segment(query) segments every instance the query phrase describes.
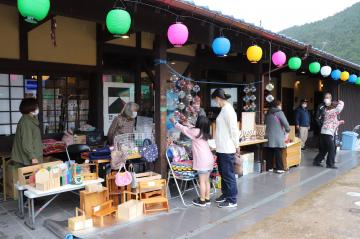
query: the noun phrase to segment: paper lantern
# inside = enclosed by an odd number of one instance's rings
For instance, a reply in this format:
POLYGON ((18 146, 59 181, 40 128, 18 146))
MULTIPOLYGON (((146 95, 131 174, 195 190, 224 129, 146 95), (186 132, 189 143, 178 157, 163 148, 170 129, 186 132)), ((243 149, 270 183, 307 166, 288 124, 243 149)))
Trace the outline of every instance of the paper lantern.
POLYGON ((252 46, 250 46, 247 50, 247 54, 246 52, 248 60, 252 63, 256 63, 261 60, 262 56, 262 50, 259 46, 255 45, 252 46))
POLYGON ((302 61, 299 57, 291 57, 288 62, 288 65, 290 69, 296 71, 294 70, 298 70, 301 67, 302 61))
POLYGON ((108 12, 106 19, 106 24, 108 31, 112 34, 116 36, 120 36, 125 34, 129 31, 131 24, 131 19, 130 15, 126 10, 120 9, 112 9, 112 10, 108 12))
POLYGON ((315 74, 319 73, 321 66, 319 62, 313 62, 309 64, 309 69, 310 73, 315 74))
POLYGON ((175 22, 177 23, 171 25, 168 29, 167 35, 168 37, 169 42, 175 47, 181 47, 186 43, 189 34, 188 29, 185 25, 179 22, 175 22))
POLYGON ((24 17, 27 22, 36 24, 38 22, 44 19, 45 19, 49 12, 50 8, 50 0, 18 0, 17 3, 20 14, 24 17))
POLYGON ((225 57, 229 53, 231 45, 229 39, 226 38, 222 36, 215 39, 214 40, 212 44, 212 49, 215 55, 221 57, 225 57))
POLYGON ((359 76, 356 81, 355 83, 356 85, 360 85, 360 76, 359 76))
POLYGON ((358 75, 352 74, 349 76, 349 80, 348 78, 349 83, 355 84, 357 80, 357 76, 358 75))
POLYGON ((335 70, 333 70, 331 74, 332 79, 335 80, 339 80, 341 75, 341 71, 337 69, 335 70))
POLYGON ((323 77, 328 77, 330 75, 332 70, 330 66, 325 66, 321 67, 321 68, 320 72, 323 77))
POLYGON ((272 56, 272 60, 273 64, 277 66, 278 67, 280 67, 286 63, 286 55, 285 53, 281 51, 279 51, 275 52, 272 56))
POLYGON ((341 73, 340 78, 343 82, 344 81, 348 80, 349 76, 349 72, 345 71, 344 71, 342 72, 341 73))

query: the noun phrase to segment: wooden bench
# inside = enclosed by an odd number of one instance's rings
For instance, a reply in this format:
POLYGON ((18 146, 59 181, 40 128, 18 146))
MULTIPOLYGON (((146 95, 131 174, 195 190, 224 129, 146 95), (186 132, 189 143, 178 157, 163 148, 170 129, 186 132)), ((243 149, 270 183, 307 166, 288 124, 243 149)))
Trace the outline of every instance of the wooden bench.
POLYGON ((115 207, 113 207, 113 202, 114 201, 110 200, 97 206, 94 206, 93 209, 93 216, 97 218, 100 218, 100 221, 99 226, 103 226, 104 224, 104 217, 110 215, 117 212, 117 208, 115 207))

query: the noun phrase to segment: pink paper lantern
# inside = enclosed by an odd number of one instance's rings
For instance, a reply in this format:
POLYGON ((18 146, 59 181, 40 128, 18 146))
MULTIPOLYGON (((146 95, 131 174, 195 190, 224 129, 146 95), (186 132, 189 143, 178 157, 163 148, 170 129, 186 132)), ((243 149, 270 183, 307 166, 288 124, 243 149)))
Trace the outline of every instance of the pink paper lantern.
POLYGON ((275 52, 272 56, 272 60, 273 64, 277 66, 278 67, 279 67, 285 64, 286 60, 286 55, 285 53, 281 51, 279 51, 275 52))
POLYGON ((174 47, 181 47, 186 43, 189 34, 188 29, 185 25, 179 22, 175 22, 177 23, 171 25, 168 29, 167 35, 170 42, 174 47))

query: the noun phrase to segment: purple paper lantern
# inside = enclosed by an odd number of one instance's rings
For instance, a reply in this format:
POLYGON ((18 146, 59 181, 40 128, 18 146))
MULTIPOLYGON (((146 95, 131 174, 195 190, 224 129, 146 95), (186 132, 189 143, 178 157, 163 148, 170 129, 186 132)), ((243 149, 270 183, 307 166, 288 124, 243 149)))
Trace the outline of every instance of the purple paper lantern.
POLYGON ((280 67, 286 63, 286 55, 285 53, 281 51, 279 51, 275 52, 272 56, 272 60, 273 64, 277 66, 278 67, 280 67))
POLYGON ((175 47, 181 47, 186 43, 189 34, 188 29, 185 25, 179 22, 175 22, 177 23, 171 25, 168 29, 167 35, 168 37, 169 42, 175 47))

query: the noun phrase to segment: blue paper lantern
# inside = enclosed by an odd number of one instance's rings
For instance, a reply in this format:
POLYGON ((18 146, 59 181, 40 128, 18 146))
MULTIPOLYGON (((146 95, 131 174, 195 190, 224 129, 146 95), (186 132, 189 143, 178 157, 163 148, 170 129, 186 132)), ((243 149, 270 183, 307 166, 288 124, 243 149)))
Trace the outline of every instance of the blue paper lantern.
POLYGON ((226 38, 222 36, 215 39, 214 40, 212 44, 212 47, 214 54, 220 57, 225 57, 229 53, 231 45, 229 39, 226 38))
POLYGON ((353 74, 351 76, 350 74, 349 80, 348 78, 349 83, 355 84, 357 80, 357 75, 353 74))
POLYGON ((335 80, 339 80, 341 75, 341 71, 338 69, 334 70, 333 70, 331 74, 332 79, 335 80))

